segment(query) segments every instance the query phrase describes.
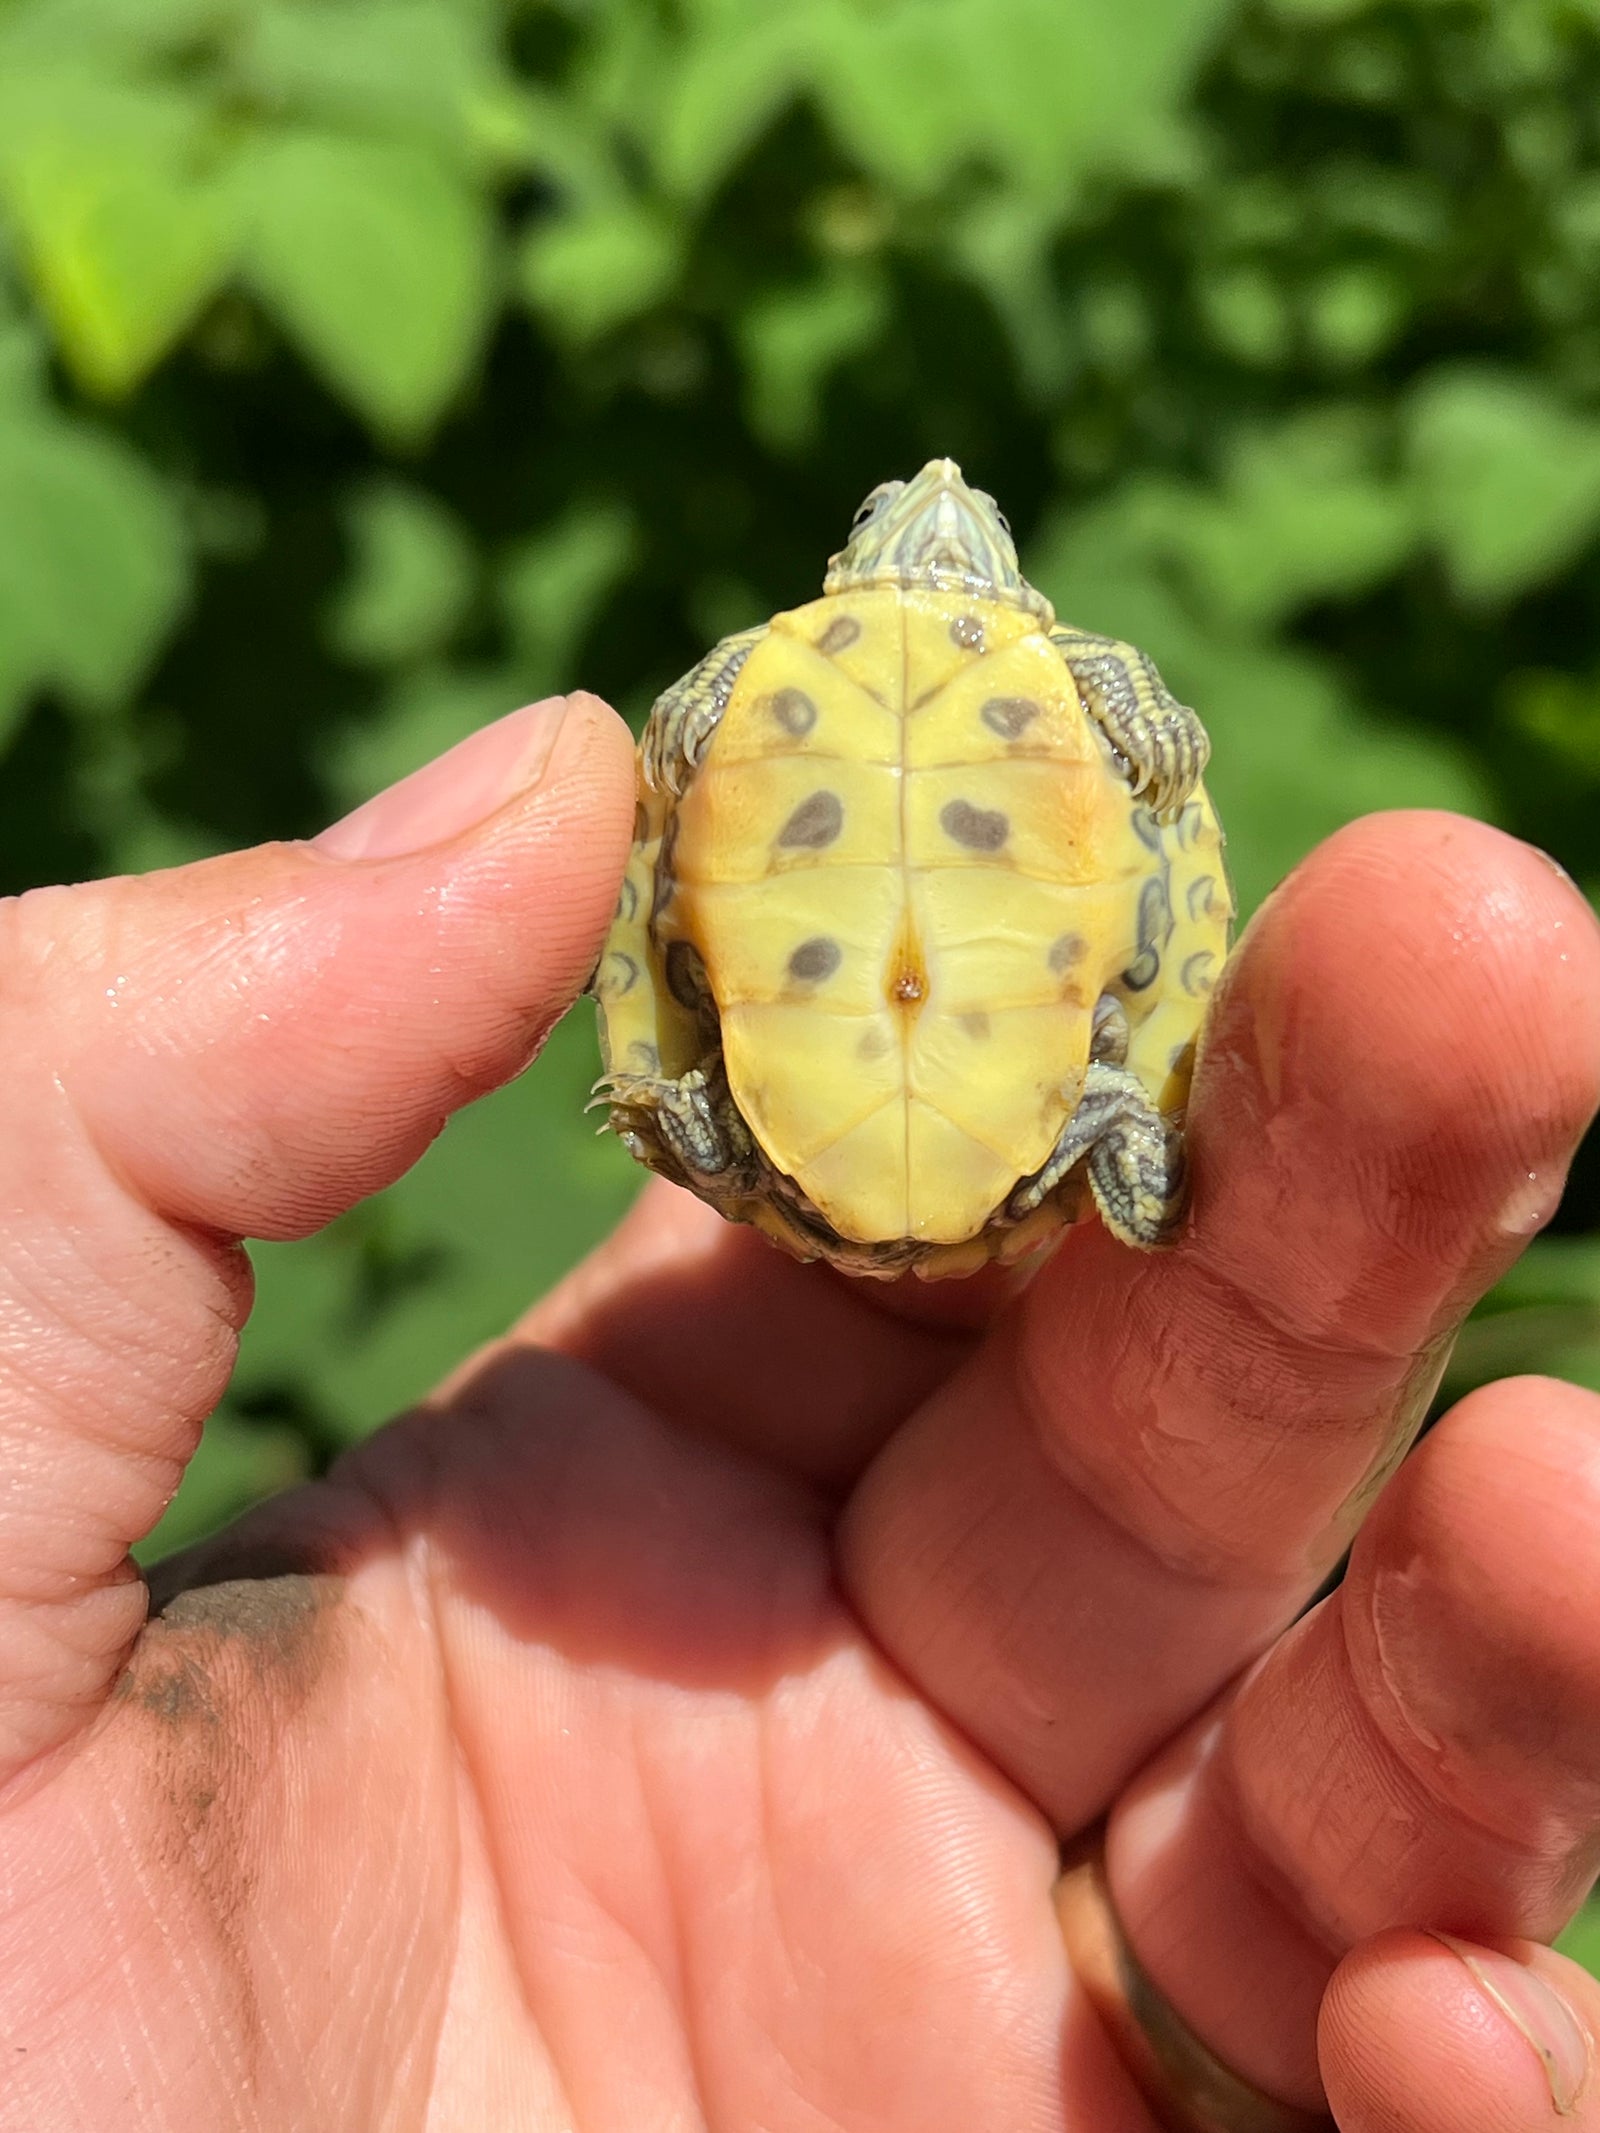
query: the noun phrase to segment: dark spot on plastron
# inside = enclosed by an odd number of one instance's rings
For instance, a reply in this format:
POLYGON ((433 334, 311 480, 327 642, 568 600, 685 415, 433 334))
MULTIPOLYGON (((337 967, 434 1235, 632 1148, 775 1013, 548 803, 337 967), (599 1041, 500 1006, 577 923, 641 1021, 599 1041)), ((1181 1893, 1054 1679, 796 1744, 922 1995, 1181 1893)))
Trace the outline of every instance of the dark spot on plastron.
POLYGON ((1201 996, 1210 992, 1214 983, 1213 966, 1216 960, 1213 950, 1203 950, 1190 955, 1181 967, 1180 982, 1184 990, 1192 996, 1201 996))
POLYGON ((796 807, 780 831, 776 841, 780 847, 812 849, 822 849, 833 843, 842 830, 843 808, 838 794, 823 790, 811 794, 796 807))
POLYGON ((1185 805, 1178 819, 1177 829, 1179 842, 1186 849, 1195 843, 1202 825, 1204 812, 1199 802, 1192 800, 1185 805))
POLYGON ((794 738, 799 738, 809 734, 816 725, 818 714, 816 705, 810 696, 798 688, 786 687, 774 693, 767 702, 772 716, 785 733, 794 738))
POLYGON ((848 616, 837 616, 830 623, 817 643, 817 648, 821 653, 831 656, 854 644, 861 635, 861 626, 855 618, 848 616))
POLYGON ((789 957, 787 967, 790 977, 803 982, 819 982, 833 975, 840 967, 842 952, 837 942, 826 936, 817 936, 802 942, 789 957))
POLYGON ((614 914, 615 919, 630 921, 637 915, 639 897, 637 885, 631 877, 625 876, 622 882, 614 914))
POLYGON ((697 1010, 706 988, 704 964, 698 951, 688 940, 678 939, 667 943, 664 964, 667 987, 673 998, 682 1006, 692 1011, 697 1010))
POLYGON ((983 1011, 969 1011, 961 1014, 958 1018, 960 1026, 967 1035, 975 1040, 987 1039, 991 1034, 991 1026, 989 1014, 983 1011))
POLYGON ((982 652, 985 644, 985 635, 983 623, 977 616, 962 615, 953 619, 949 626, 949 634, 953 642, 962 649, 974 652, 982 652))
POLYGON ((1051 945, 1047 957, 1048 966, 1054 974, 1063 974, 1081 961, 1087 953, 1087 943, 1083 937, 1071 932, 1059 936, 1051 945))
POLYGON ((1040 706, 1031 700, 1015 697, 992 697, 982 705, 979 715, 984 724, 1007 742, 1018 740, 1030 723, 1040 715, 1040 706))
POLYGON ((946 804, 940 814, 940 825, 951 839, 969 850, 993 852, 1003 848, 1009 834, 1009 820, 1002 811, 981 809, 964 799, 955 799, 946 804))
POLYGON ((641 845, 648 841, 649 827, 648 814, 642 802, 636 804, 633 825, 633 840, 636 845, 641 845))
POLYGON ((873 1024, 863 1033, 856 1046, 857 1056, 866 1061, 876 1060, 886 1055, 892 1047, 894 1040, 890 1032, 879 1024, 873 1024))

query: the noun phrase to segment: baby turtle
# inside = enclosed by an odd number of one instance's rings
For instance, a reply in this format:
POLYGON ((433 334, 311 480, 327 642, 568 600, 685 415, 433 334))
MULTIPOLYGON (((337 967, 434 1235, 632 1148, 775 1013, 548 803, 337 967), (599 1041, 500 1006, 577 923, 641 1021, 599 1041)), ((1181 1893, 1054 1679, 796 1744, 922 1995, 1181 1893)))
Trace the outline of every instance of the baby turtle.
POLYGON ((1092 1203, 1118 1238, 1144 1248, 1169 1239, 1184 1207, 1183 1123, 1197 1032, 1228 946, 1232 906, 1218 824, 1200 780, 1210 747, 1200 722, 1134 647, 1056 622, 1050 603, 1023 580, 1005 517, 947 458, 872 491, 827 574, 823 597, 726 639, 656 702, 640 747, 635 843, 594 985, 611 1124, 637 1159, 794 1252, 870 1276, 959 1274, 1030 1251, 1092 1203))

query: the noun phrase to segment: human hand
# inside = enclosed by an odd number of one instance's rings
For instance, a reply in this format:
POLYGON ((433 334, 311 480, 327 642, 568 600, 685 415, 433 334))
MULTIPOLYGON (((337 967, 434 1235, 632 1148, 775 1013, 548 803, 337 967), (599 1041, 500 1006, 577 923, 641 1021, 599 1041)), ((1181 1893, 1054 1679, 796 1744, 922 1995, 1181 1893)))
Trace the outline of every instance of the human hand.
MULTIPOLYGON (((1560 2095, 1580 2080, 1600 1997, 1576 1968, 1516 1937, 1548 1938, 1578 1903, 1600 1855, 1600 1418, 1588 1394, 1524 1379, 1463 1402, 1371 1506, 1423 1414, 1451 1327, 1550 1210, 1600 1082, 1600 936, 1570 884, 1524 846, 1443 815, 1370 819, 1325 845, 1261 912, 1220 993, 1192 1112, 1195 1219, 1173 1252, 1142 1258, 1086 1227, 1018 1295, 1002 1279, 882 1292, 791 1262, 664 1186, 508 1340, 333 1471, 160 1572, 152 1622, 125 1550, 153 1524, 224 1383, 249 1290, 239 1236, 301 1236, 402 1171, 456 1105, 516 1071, 591 967, 630 834, 632 758, 622 726, 585 697, 503 721, 316 848, 272 847, 155 878, 41 893, 0 910, 0 1020, 9 1099, 0 1126, 0 2127, 32 2133, 715 2128, 1142 2133, 1152 2124, 1067 1963, 1052 1905, 1059 1842, 1109 1812, 1109 1879, 1143 1967, 1214 2052, 1257 2085, 1310 2110, 1326 2089, 1347 2133, 1472 2133, 1556 2122, 1542 2060, 1494 1995, 1544 2030, 1560 2095), (1369 1509, 1344 1586, 1295 1620, 1369 1509), (1418 1926, 1471 1938, 1476 1968, 1418 1926)), ((1600 2129, 1592 2076, 1565 2123, 1600 2129)))

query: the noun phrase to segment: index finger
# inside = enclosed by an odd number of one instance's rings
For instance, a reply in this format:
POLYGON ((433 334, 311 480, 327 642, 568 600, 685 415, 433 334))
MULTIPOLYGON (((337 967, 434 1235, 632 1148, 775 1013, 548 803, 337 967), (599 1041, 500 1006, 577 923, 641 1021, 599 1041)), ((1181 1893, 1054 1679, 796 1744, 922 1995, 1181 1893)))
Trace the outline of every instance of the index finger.
POLYGON ((870 1627, 900 1665, 1066 1828, 1093 1818, 1143 1758, 1289 1622, 1332 1564, 1421 1422, 1459 1318, 1551 1212, 1600 1083, 1600 930, 1570 883, 1543 856, 1484 826, 1447 815, 1369 817, 1323 845, 1259 913, 1218 992, 1190 1113, 1196 1219, 1170 1255, 1134 1256, 1098 1229, 1076 1233, 981 1352, 885 1447, 851 1502, 842 1537, 843 1575, 870 1627))

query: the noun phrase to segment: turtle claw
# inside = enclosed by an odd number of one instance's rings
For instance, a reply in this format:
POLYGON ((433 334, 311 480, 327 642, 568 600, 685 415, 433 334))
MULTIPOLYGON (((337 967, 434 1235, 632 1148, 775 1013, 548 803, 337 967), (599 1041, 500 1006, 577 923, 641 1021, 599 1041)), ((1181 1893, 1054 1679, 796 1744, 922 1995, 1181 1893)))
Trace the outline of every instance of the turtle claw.
POLYGON ((1169 1241, 1185 1207, 1187 1178, 1181 1133, 1156 1109, 1138 1078, 1128 1068, 1099 1059, 1088 1066, 1082 1098, 1045 1165, 1011 1192, 1007 1213, 1017 1221, 1039 1208, 1081 1162, 1085 1166, 1089 1186, 1106 1227, 1121 1241, 1148 1250, 1169 1241))

